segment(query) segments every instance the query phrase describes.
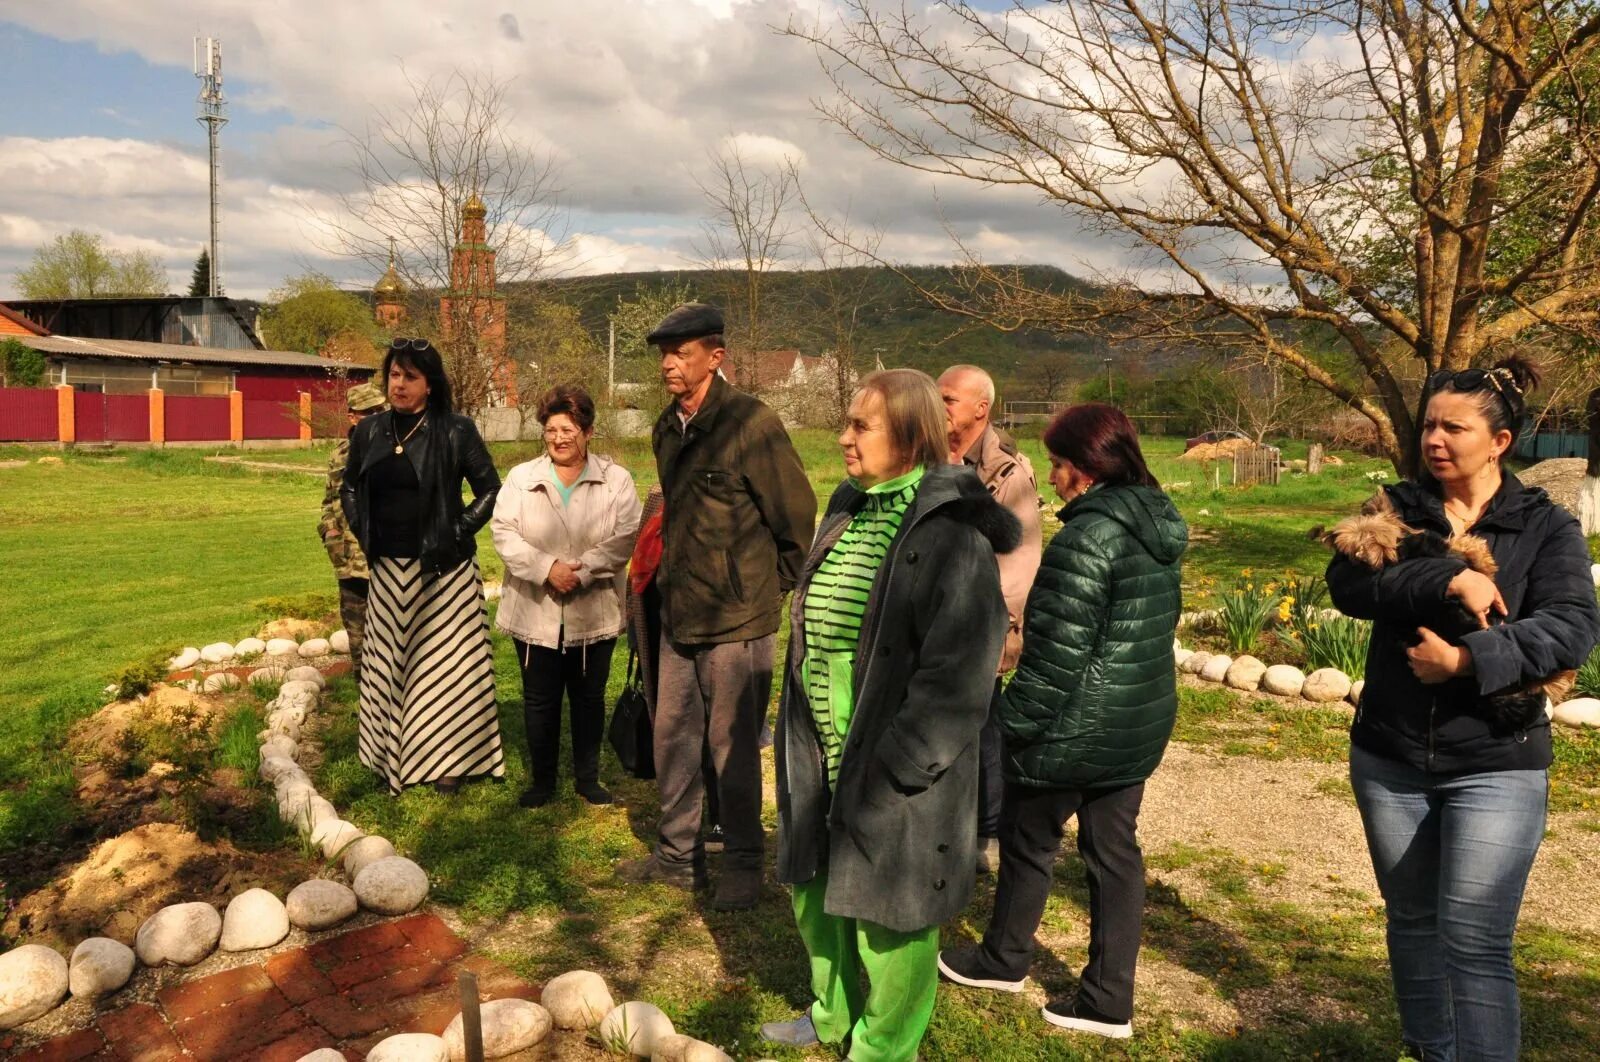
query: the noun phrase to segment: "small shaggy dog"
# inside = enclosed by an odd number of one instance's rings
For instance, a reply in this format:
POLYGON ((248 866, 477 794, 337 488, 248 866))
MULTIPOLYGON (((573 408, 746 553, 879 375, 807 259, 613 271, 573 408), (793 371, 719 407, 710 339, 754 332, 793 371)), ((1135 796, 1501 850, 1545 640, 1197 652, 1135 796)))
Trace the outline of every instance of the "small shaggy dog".
MULTIPOLYGON (((1359 514, 1346 518, 1329 530, 1314 527, 1310 536, 1357 563, 1378 570, 1406 559, 1458 555, 1470 569, 1493 578, 1499 569, 1485 540, 1464 533, 1447 539, 1436 532, 1410 527, 1399 518, 1386 492, 1380 491, 1364 504, 1359 514)), ((1525 729, 1546 711, 1546 703, 1560 703, 1573 686, 1577 672, 1567 669, 1540 681, 1500 691, 1487 697, 1492 722, 1502 731, 1525 729)), ((1458 644, 1461 637, 1481 628, 1477 617, 1452 597, 1428 626, 1447 641, 1458 644)))

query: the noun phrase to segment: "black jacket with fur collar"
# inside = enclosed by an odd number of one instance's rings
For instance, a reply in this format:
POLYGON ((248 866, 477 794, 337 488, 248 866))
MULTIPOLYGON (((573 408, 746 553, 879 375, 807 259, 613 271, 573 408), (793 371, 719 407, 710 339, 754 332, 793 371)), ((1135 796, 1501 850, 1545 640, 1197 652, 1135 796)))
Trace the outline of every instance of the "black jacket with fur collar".
MULTIPOLYGON (((1405 559, 1377 570, 1337 553, 1328 566, 1327 581, 1334 605, 1348 615, 1373 621, 1363 692, 1351 733, 1352 743, 1370 752, 1439 775, 1548 767, 1552 757, 1549 726, 1543 715, 1527 730, 1498 730, 1486 700, 1491 694, 1582 665, 1600 637, 1600 621, 1586 543, 1576 520, 1539 489, 1526 487, 1508 472, 1490 506, 1470 532, 1488 544, 1499 569, 1494 578, 1508 608, 1507 621, 1459 639, 1473 654, 1473 674, 1436 685, 1423 685, 1411 671, 1405 650, 1415 642, 1418 626, 1439 627, 1450 582, 1467 564, 1456 554, 1405 559)), ((1449 537, 1452 533, 1437 487, 1405 482, 1385 488, 1399 518, 1411 527, 1449 537)))
POLYGON ((1000 587, 996 555, 1016 548, 1022 531, 1016 517, 993 500, 972 470, 961 465, 928 469, 875 578, 863 619, 854 668, 854 707, 835 792, 829 794, 821 747, 803 679, 805 597, 813 575, 866 497, 848 482, 834 491, 790 605, 791 631, 776 746, 779 823, 778 876, 784 883, 801 883, 827 873, 826 911, 865 920, 903 932, 939 924, 966 907, 974 882, 979 731, 987 717, 1009 617, 1000 587))

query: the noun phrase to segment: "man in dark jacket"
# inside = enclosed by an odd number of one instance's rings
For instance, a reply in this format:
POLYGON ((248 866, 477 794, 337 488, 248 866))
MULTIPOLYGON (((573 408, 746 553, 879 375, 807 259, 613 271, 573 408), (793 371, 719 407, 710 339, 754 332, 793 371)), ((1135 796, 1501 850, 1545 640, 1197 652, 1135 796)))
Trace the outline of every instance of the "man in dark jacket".
POLYGON ((817 504, 801 462, 779 418, 758 399, 735 389, 716 373, 725 355, 721 311, 704 304, 685 304, 668 315, 646 339, 661 350, 663 380, 675 399, 655 423, 652 441, 665 498, 663 557, 657 575, 662 622, 654 749, 662 812, 654 854, 619 866, 619 874, 631 880, 661 881, 687 888, 705 884, 704 851, 699 838, 704 792, 701 750, 709 748, 726 839, 722 871, 712 906, 724 910, 752 908, 759 898, 763 847, 759 737, 770 696, 775 644, 783 593, 794 588, 812 538, 817 504))

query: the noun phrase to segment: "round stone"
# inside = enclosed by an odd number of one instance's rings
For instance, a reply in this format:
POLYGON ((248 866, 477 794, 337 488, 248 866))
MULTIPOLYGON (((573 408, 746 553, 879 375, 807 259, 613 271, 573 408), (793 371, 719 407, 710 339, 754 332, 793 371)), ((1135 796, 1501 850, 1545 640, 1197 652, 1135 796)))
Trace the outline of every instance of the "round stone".
POLYGON ((358 908, 357 897, 351 889, 341 883, 324 879, 312 879, 297 885, 288 895, 285 906, 288 919, 293 926, 310 931, 326 929, 344 922, 355 914, 358 908))
POLYGON ((427 897, 429 885, 426 873, 414 862, 402 856, 388 856, 374 861, 363 868, 353 881, 353 888, 362 906, 377 913, 391 915, 404 914, 416 909, 427 897))
POLYGON ((303 682, 310 682, 319 690, 326 686, 326 680, 319 669, 311 665, 298 665, 288 669, 285 677, 286 681, 303 682))
POLYGON ((300 644, 298 651, 301 658, 316 658, 328 655, 331 650, 329 641, 324 638, 314 638, 300 644))
POLYGON ((654 1045, 651 1062, 733 1062, 731 1057, 713 1045, 681 1033, 674 1033, 668 1036, 658 1038, 654 1045))
POLYGON ((274 656, 281 655, 298 655, 299 644, 292 639, 280 638, 273 638, 266 641, 266 653, 274 656))
POLYGON ((332 651, 342 654, 348 654, 350 650, 348 631, 342 629, 333 633, 328 640, 332 651))
POLYGON ((1359 705, 1361 696, 1365 685, 1364 680, 1356 680, 1351 684, 1351 688, 1347 698, 1352 704, 1359 705))
POLYGON ((333 1048, 320 1048, 299 1058, 295 1062, 346 1062, 346 1058, 343 1053, 333 1048))
POLYGON ((364 832, 353 824, 339 819, 319 823, 312 831, 310 837, 311 842, 319 846, 325 858, 332 859, 341 855, 343 849, 352 842, 364 836, 364 832))
POLYGON ((1219 683, 1224 680, 1233 662, 1232 658, 1225 654, 1217 654, 1210 657, 1199 672, 1199 677, 1205 681, 1219 683))
POLYGON ((263 654, 266 649, 266 643, 259 638, 249 637, 239 641, 233 647, 236 655, 242 656, 263 654))
POLYGON ((448 1052, 445 1040, 437 1035, 421 1033, 403 1033, 386 1038, 373 1047, 365 1056, 367 1062, 448 1062, 448 1052))
POLYGON ((1600 728, 1600 699, 1590 698, 1573 698, 1555 706, 1551 717, 1555 721, 1571 727, 1583 727, 1600 728))
POLYGON ((626 1051, 637 1057, 650 1057, 657 1041, 675 1032, 672 1022, 657 1006, 643 1001, 630 1001, 613 1008, 603 1019, 599 1028, 599 1040, 609 1047, 626 1051))
POLYGON ((602 976, 592 971, 577 970, 561 974, 547 982, 542 992, 540 1001, 549 1013, 556 1027, 571 1030, 584 1030, 595 1027, 616 1004, 602 976))
MULTIPOLYGON (((552 1028, 552 1019, 547 1010, 538 1003, 515 998, 489 1001, 480 1004, 480 1020, 482 1036, 483 1057, 487 1059, 500 1058, 526 1049, 544 1040, 552 1028)), ((451 1062, 464 1062, 467 1058, 464 1039, 464 1018, 458 1013, 442 1034, 451 1062)))
POLYGON ((10 1029, 45 1014, 64 998, 69 989, 69 969, 67 961, 58 953, 48 947, 30 944, 16 948, 0 956, 0 1029, 10 1029))
POLYGON ((309 824, 301 831, 308 833, 317 826, 325 822, 338 820, 339 816, 336 808, 331 802, 320 796, 316 796, 309 801, 310 815, 309 824))
POLYGON ((1226 671, 1224 678, 1225 683, 1231 688, 1247 691, 1253 691, 1257 689, 1266 670, 1264 662, 1250 655, 1244 655, 1235 659, 1226 671))
POLYGON ((303 670, 297 668, 286 672, 276 699, 282 704, 305 702, 314 703, 322 688, 317 682, 301 677, 293 677, 293 672, 303 670))
POLYGON ((194 647, 185 647, 174 657, 169 662, 171 669, 175 671, 184 670, 194 667, 201 659, 201 649, 194 647))
POLYGON ((1307 678, 1301 692, 1303 698, 1316 702, 1334 702, 1344 700, 1351 688, 1351 679, 1337 668, 1323 668, 1312 672, 1307 678))
POLYGON ((1185 649, 1180 647, 1174 651, 1174 666, 1181 670, 1185 661, 1194 655, 1192 650, 1185 649))
POLYGON ((1600 563, 1595 563, 1591 565, 1591 577, 1593 582, 1596 587, 1600 587, 1600 563))
POLYGON ((134 951, 145 966, 155 967, 167 964, 187 966, 197 963, 209 955, 216 947, 222 930, 222 919, 214 907, 205 902, 192 902, 168 906, 156 912, 139 927, 135 937, 134 951))
POLYGON ((1198 675, 1207 662, 1211 659, 1212 654, 1204 651, 1196 651, 1184 660, 1181 666, 1181 670, 1186 673, 1198 675))
POLYGON ((73 951, 69 966, 69 987, 74 998, 93 999, 115 992, 124 986, 132 976, 136 963, 135 952, 123 943, 106 937, 92 937, 81 942, 73 951))
POLYGON ((216 672, 205 677, 202 687, 203 691, 209 693, 221 692, 240 688, 243 684, 238 677, 230 672, 216 672))
POLYGON ((1282 696, 1299 697, 1305 681, 1305 675, 1299 668, 1286 664, 1279 664, 1267 667, 1262 676, 1259 688, 1267 692, 1282 696))
MULTIPOLYGON (((296 741, 283 735, 273 735, 261 744, 260 754, 263 758, 272 757, 288 760, 292 762, 296 760, 298 755, 298 745, 296 741)), ((272 781, 270 777, 263 780, 272 781)))
POLYGON ((380 836, 368 835, 358 840, 345 849, 343 864, 346 873, 353 881, 365 867, 378 860, 397 855, 396 850, 390 841, 380 836))
POLYGON ((264 682, 281 683, 284 679, 286 673, 285 669, 279 666, 266 666, 252 670, 247 677, 248 682, 264 682))
POLYGON ((208 644, 200 649, 200 660, 211 663, 220 663, 230 659, 235 655, 235 649, 231 644, 222 642, 208 644))
POLYGON ((285 905, 272 893, 260 888, 253 888, 236 896, 230 901, 224 914, 220 946, 223 951, 230 952, 248 951, 272 946, 280 941, 288 934, 290 926, 285 905))
POLYGON ((281 744, 273 744, 287 741, 292 745, 293 741, 280 735, 275 735, 262 746, 258 774, 263 781, 274 784, 278 778, 301 769, 294 760, 275 751, 269 751, 269 747, 281 748, 281 744))
POLYGON ((314 788, 309 781, 294 783, 278 792, 277 805, 281 821, 297 828, 304 824, 308 830, 313 823, 314 815, 313 802, 318 796, 314 788))

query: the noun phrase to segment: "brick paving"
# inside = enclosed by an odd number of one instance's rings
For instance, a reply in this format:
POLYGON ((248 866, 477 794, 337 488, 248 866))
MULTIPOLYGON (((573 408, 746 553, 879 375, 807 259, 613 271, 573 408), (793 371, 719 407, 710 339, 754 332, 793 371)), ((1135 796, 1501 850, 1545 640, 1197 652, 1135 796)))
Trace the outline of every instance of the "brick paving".
POLYGON ((349 1060, 362 1060, 374 1043, 402 1031, 440 1034, 459 1011, 457 973, 467 969, 477 974, 481 999, 538 998, 538 990, 507 969, 480 956, 468 956, 463 942, 435 915, 419 914, 325 938, 305 947, 276 954, 263 963, 237 968, 161 990, 154 1005, 141 1003, 97 1015, 93 1025, 5 1056, 15 1045, 0 1035, 0 1055, 19 1062, 158 1062, 177 1059, 199 1062, 291 1062, 320 1047, 337 1047, 349 1060))

